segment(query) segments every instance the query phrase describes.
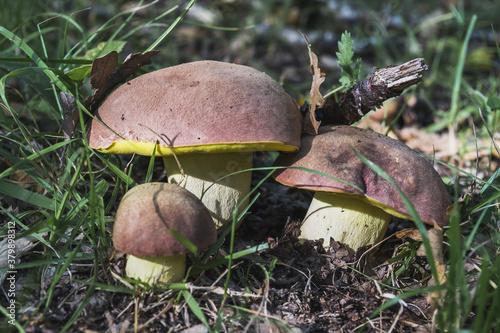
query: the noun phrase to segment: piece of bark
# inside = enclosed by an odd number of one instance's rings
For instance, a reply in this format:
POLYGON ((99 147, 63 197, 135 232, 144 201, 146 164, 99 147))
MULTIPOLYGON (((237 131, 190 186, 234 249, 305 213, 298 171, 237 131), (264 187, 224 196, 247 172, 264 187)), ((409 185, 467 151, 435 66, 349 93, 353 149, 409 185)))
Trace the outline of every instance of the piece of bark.
POLYGON ((398 96, 408 87, 422 81, 422 72, 429 68, 424 62, 424 58, 417 58, 397 66, 390 66, 382 68, 375 68, 369 76, 356 84, 348 90, 338 103, 330 104, 326 104, 321 108, 316 110, 316 118, 323 125, 331 124, 338 125, 349 125, 358 121, 370 111, 381 105, 385 101, 390 98, 398 96))

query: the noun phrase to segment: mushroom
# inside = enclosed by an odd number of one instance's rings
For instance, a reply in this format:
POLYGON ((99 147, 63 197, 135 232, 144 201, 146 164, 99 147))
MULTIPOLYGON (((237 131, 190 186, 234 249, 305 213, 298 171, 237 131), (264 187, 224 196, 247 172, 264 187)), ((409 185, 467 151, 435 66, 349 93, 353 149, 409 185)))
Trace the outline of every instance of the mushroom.
POLYGON ((234 209, 250 191, 251 172, 232 173, 252 168, 253 151, 275 151, 296 152, 300 145, 301 119, 300 112, 295 102, 276 81, 264 73, 250 67, 215 61, 199 61, 166 68, 140 76, 119 87, 105 100, 88 126, 89 146, 105 153, 151 155, 156 143, 160 142, 156 152, 157 156, 163 156, 168 176, 169 182, 179 184, 199 197, 208 208, 218 226, 232 219, 234 209), (172 152, 178 157, 182 170, 178 166, 172 152))
POLYGON ((122 199, 117 211, 113 231, 113 241, 115 250, 129 254, 126 265, 126 273, 130 278, 139 279, 150 284, 158 282, 171 283, 179 282, 184 278, 186 262, 186 255, 189 251, 169 230, 174 230, 202 250, 216 241, 216 230, 209 212, 197 197, 188 191, 174 184, 162 183, 148 183, 136 186, 127 192, 122 199))
POLYGON ((438 174, 430 164, 416 152, 400 142, 378 133, 372 131, 345 125, 320 127, 319 135, 303 137, 301 150, 297 154, 280 155, 274 165, 308 168, 336 178, 332 178, 298 168, 288 168, 277 171, 274 176, 277 181, 286 185, 316 191, 301 228, 301 238, 309 240, 324 238, 327 249, 330 237, 355 251, 365 246, 376 244, 382 240, 392 216, 411 219, 410 214, 395 186, 380 176, 361 161, 354 150, 383 169, 395 182, 412 203, 423 222, 430 224, 445 225, 447 221, 446 209, 451 203, 447 189, 438 174))

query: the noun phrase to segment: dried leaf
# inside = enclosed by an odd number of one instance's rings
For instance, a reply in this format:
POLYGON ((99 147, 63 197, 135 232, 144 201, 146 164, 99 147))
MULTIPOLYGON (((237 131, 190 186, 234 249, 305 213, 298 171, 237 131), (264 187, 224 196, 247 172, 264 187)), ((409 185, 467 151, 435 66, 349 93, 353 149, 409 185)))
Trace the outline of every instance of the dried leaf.
MULTIPOLYGON (((443 249, 442 251, 443 241, 443 229, 436 225, 435 228, 427 230, 429 240, 436 264, 444 264, 443 249)), ((425 256, 425 250, 422 243, 422 245, 417 251, 417 256, 425 256)))
POLYGON ((75 130, 78 119, 78 114, 75 108, 76 105, 74 97, 70 94, 65 92, 59 92, 59 100, 63 111, 64 117, 62 124, 63 133, 66 141, 70 140, 75 130))
POLYGON ((419 233, 418 229, 412 228, 408 228, 396 232, 395 235, 398 239, 402 239, 409 238, 415 241, 421 241, 422 239, 420 232, 419 233))
POLYGON ((132 54, 128 55, 123 63, 114 75, 113 77, 114 81, 123 82, 131 75, 140 68, 146 65, 151 63, 150 57, 160 52, 154 50, 144 53, 140 53, 132 54))
MULTIPOLYGON (((127 56, 122 65, 118 69, 118 52, 112 51, 104 56, 93 60, 89 75, 91 76, 90 82, 91 88, 95 90, 94 94, 88 97, 84 100, 83 104, 88 111, 93 114, 97 108, 111 91, 115 89, 118 85, 122 83, 137 70, 143 66, 151 63, 151 57, 160 51, 151 51, 127 56)), ((78 113, 75 108, 75 101, 73 96, 67 93, 61 92, 59 98, 65 117, 63 121, 63 131, 65 140, 71 139, 78 121, 78 113)), ((67 147, 66 145, 61 155, 64 156, 67 147)), ((62 168, 62 157, 60 166, 62 168)))
POLYGON ((34 238, 30 237, 25 237, 14 240, 10 238, 6 238, 0 241, 0 267, 9 267, 9 271, 4 271, 0 272, 0 283, 3 283, 6 276, 11 271, 15 271, 15 267, 19 262, 20 258, 24 253, 28 251, 36 245, 34 238), (12 260, 15 260, 15 264, 12 264, 12 260))
POLYGON ((112 84, 111 79, 112 74, 116 69, 118 65, 118 54, 116 51, 112 51, 104 56, 96 59, 92 62, 92 68, 90 74, 91 78, 90 83, 92 89, 96 89, 93 95, 85 99, 84 103, 85 107, 91 111, 90 107, 95 104, 99 104, 99 102, 103 100, 103 98, 111 88, 112 84))
POLYGON ((320 85, 324 82, 325 78, 325 73, 320 70, 318 59, 314 52, 312 52, 310 44, 304 34, 302 34, 307 43, 308 51, 310 62, 310 69, 313 78, 310 93, 311 102, 310 103, 310 109, 304 120, 303 127, 303 132, 309 134, 314 135, 318 134, 318 129, 321 123, 316 119, 315 110, 323 106, 325 101, 319 89, 320 85))
MULTIPOLYGON (((40 193, 44 191, 43 187, 39 184, 26 172, 21 169, 16 169, 8 178, 16 185, 22 188, 27 189, 33 192, 40 193)), ((9 166, 13 166, 14 164, 13 162, 4 157, 3 159, 5 163, 9 166)), ((37 170, 37 174, 41 176, 39 172, 37 170)))

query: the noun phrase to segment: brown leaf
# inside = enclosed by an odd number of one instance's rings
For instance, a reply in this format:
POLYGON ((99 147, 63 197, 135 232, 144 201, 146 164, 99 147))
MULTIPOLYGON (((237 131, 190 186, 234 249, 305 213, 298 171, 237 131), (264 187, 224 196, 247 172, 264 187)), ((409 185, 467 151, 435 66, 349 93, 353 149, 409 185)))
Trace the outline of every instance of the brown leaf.
POLYGON ((314 52, 312 52, 310 44, 304 34, 302 34, 307 44, 309 57, 311 65, 310 69, 313 78, 310 93, 311 102, 310 103, 310 109, 304 120, 303 127, 303 132, 309 134, 314 135, 318 134, 318 129, 321 123, 316 119, 315 110, 323 106, 325 101, 319 89, 320 85, 324 82, 326 74, 320 70, 318 59, 314 52))
MULTIPOLYGON (((59 92, 59 100, 63 111, 64 117, 62 124, 62 128, 64 136, 64 140, 67 141, 71 139, 73 135, 77 125, 79 117, 79 113, 77 112, 75 99, 73 95, 65 92, 59 92)), ((59 170, 63 167, 63 158, 69 145, 65 145, 60 156, 60 161, 59 170)))
POLYGON ((118 54, 116 51, 112 51, 104 56, 93 60, 90 74, 91 80, 90 79, 91 88, 96 90, 94 95, 98 96, 111 85, 111 77, 113 73, 118 67, 118 54))
MULTIPOLYGON (((8 178, 16 184, 16 185, 29 190, 33 192, 40 193, 44 191, 43 187, 39 184, 26 172, 21 169, 17 168, 8 178)), ((13 162, 4 157, 3 159, 5 163, 9 166, 13 166, 14 164, 13 162)), ((39 176, 41 176, 40 172, 36 171, 39 176)), ((40 165, 37 161, 34 162, 40 165)))
MULTIPOLYGON (((9 266, 12 260, 15 259, 15 265, 19 264, 20 258, 23 254, 27 252, 36 245, 36 239, 32 237, 25 237, 19 238, 14 240, 14 244, 10 238, 5 237, 0 243, 0 267, 5 267, 9 266), (12 249, 15 249, 14 254, 12 254, 12 249)), ((3 270, 0 274, 0 283, 3 283, 5 278, 9 272, 3 270)))
POLYGON ((75 105, 76 105, 74 97, 70 94, 65 92, 59 92, 59 100, 63 111, 64 117, 62 124, 63 133, 66 141, 70 140, 75 130, 78 118, 78 112, 76 112, 75 105))
POLYGON ((119 68, 115 74, 116 77, 113 77, 113 79, 120 82, 124 82, 129 76, 133 74, 140 68, 146 65, 151 63, 150 58, 161 51, 147 51, 149 52, 143 53, 129 54, 123 63, 119 68))
POLYGON ((398 239, 410 238, 411 239, 415 241, 421 241, 422 239, 420 232, 419 233, 418 229, 412 228, 408 228, 396 232, 395 235, 398 239))
POLYGON ((96 89, 93 95, 88 97, 84 100, 84 106, 91 112, 92 105, 99 105, 105 95, 112 89, 111 76, 116 69, 118 65, 118 54, 115 50, 101 57, 93 60, 90 74, 91 78, 90 83, 92 89, 96 89))

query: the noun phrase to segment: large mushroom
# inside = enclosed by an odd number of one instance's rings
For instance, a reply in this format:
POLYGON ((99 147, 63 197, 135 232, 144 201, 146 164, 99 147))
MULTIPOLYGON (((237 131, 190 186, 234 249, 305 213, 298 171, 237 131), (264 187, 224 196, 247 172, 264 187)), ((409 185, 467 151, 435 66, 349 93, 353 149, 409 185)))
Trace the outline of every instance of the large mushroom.
POLYGON ((189 251, 174 235, 171 230, 177 232, 196 246, 201 249, 208 247, 216 241, 216 229, 209 212, 197 197, 188 191, 174 184, 162 183, 148 183, 134 187, 125 194, 120 203, 116 215, 113 232, 113 242, 116 250, 128 254, 126 269, 127 276, 152 284, 159 282, 172 283, 181 281, 184 277, 186 262, 186 255, 189 251))
POLYGON ((234 209, 250 191, 251 172, 238 173, 220 180, 223 176, 252 167, 252 151, 273 151, 296 152, 300 145, 301 118, 298 106, 284 89, 268 75, 250 67, 215 61, 199 61, 167 68, 139 76, 116 89, 99 108, 95 116, 100 121, 92 120, 88 126, 89 146, 105 153, 151 155, 156 143, 160 143, 155 154, 163 156, 170 182, 179 184, 201 198, 210 211, 217 225, 230 221, 234 209), (178 158, 182 172, 173 156, 172 150, 178 158))
POLYGON ((336 178, 332 178, 296 168, 279 169, 275 174, 275 179, 282 184, 315 191, 314 197, 301 227, 301 238, 312 240, 323 238, 325 247, 329 246, 330 237, 355 251, 362 247, 375 244, 382 240, 392 215, 411 220, 410 214, 396 187, 380 176, 361 161, 354 151, 355 150, 380 167, 390 176, 409 199, 424 222, 430 224, 445 225, 447 221, 446 209, 451 203, 450 197, 442 180, 431 164, 418 154, 400 142, 375 132, 355 127, 342 125, 321 127, 317 136, 303 136, 301 149, 297 154, 280 155, 274 165, 309 168, 336 178))

